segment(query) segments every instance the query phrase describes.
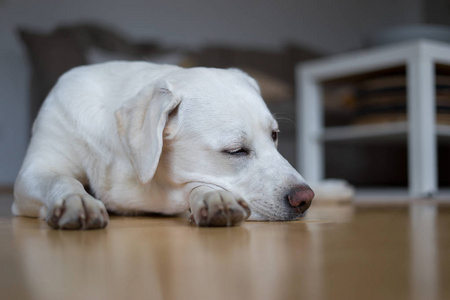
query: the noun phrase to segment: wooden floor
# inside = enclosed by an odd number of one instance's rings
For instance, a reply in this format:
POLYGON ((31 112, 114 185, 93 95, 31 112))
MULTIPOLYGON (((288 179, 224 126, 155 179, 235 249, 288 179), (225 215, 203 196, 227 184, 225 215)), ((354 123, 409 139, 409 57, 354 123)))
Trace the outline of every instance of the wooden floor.
POLYGON ((113 217, 107 230, 85 231, 57 231, 49 229, 42 221, 26 218, 14 218, 9 215, 10 196, 2 195, 0 201, 0 299, 31 299, 35 300, 70 299, 119 299, 123 300, 140 299, 259 299, 396 299, 450 299, 450 209, 432 204, 420 204, 398 208, 361 208, 350 205, 313 205, 306 220, 291 222, 249 222, 237 228, 196 228, 182 218, 133 218, 113 217))

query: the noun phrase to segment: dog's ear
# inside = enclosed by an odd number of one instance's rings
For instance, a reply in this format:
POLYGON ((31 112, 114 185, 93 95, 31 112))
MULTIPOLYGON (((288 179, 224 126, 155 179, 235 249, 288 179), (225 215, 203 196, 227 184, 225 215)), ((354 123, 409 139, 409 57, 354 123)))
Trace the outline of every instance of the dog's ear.
POLYGON ((163 132, 170 113, 177 107, 181 100, 180 98, 174 96, 170 84, 164 81, 156 84, 152 84, 145 87, 135 96, 125 102, 123 106, 116 110, 115 114, 118 132, 121 141, 139 177, 139 181, 143 184, 148 183, 153 177, 157 169, 163 146, 163 132))

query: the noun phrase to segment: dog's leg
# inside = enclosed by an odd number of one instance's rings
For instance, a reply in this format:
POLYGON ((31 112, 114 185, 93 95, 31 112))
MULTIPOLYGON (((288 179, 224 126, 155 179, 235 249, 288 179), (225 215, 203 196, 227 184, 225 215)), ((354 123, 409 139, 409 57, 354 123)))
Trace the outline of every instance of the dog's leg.
POLYGON ((250 216, 251 212, 246 201, 239 197, 225 190, 215 190, 209 187, 201 186, 196 188, 191 192, 189 202, 190 202, 191 218, 198 226, 232 226, 237 225, 246 220, 250 216))
POLYGON ((13 214, 37 217, 41 208, 46 208, 45 219, 48 225, 56 229, 88 229, 103 228, 108 224, 109 218, 104 204, 87 193, 80 181, 70 176, 66 176, 51 172, 39 170, 28 169, 22 170, 16 182, 15 189, 15 201, 13 205, 13 214))

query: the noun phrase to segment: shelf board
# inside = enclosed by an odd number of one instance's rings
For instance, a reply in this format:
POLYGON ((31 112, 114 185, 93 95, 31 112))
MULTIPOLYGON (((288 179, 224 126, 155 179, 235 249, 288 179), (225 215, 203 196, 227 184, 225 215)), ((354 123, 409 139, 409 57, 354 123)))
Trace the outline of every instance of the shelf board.
MULTIPOLYGON (((357 125, 347 126, 329 127, 325 128, 324 132, 320 139, 326 142, 351 141, 387 141, 385 140, 401 141, 406 140, 408 129, 408 122, 394 122, 390 123, 367 125, 357 125)), ((435 126, 440 141, 450 141, 450 125, 443 125, 439 124, 435 126)))

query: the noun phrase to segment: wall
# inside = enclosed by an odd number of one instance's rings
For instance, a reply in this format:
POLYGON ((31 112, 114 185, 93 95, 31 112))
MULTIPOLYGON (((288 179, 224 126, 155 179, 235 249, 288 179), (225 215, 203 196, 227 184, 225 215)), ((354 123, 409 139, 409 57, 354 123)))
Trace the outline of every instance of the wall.
POLYGON ((156 38, 169 44, 181 44, 191 46, 196 46, 210 42, 243 46, 270 48, 276 48, 286 41, 291 41, 309 46, 324 53, 335 53, 359 47, 364 37, 372 32, 393 26, 422 22, 421 0, 288 0, 199 0, 195 1, 177 0, 173 1, 161 0, 150 1, 145 0, 0 0, 0 186, 11 185, 16 176, 25 152, 28 139, 27 107, 28 69, 23 50, 15 33, 18 25, 44 30, 51 30, 56 24, 76 22, 82 20, 96 20, 109 24, 136 39, 156 38))
POLYGON ((424 12, 424 22, 432 24, 437 24, 450 25, 450 1, 446 0, 423 0, 424 12))

